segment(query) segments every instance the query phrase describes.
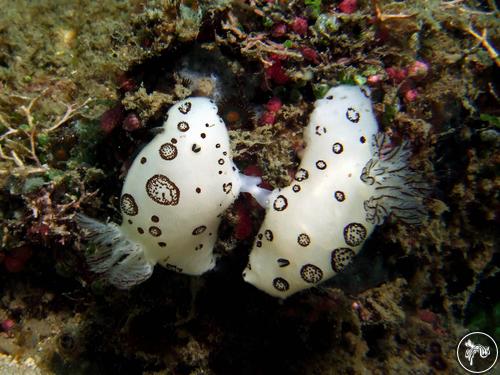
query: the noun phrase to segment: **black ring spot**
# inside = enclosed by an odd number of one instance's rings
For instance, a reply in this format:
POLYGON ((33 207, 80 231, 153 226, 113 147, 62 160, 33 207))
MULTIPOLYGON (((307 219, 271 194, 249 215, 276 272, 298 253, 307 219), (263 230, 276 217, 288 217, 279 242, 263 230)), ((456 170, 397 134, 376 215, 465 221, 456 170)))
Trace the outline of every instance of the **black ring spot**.
POLYGON ((366 239, 367 235, 367 230, 362 224, 358 223, 351 223, 344 227, 343 233, 346 244, 353 247, 358 246, 366 239))
POLYGON ((339 143, 334 143, 332 147, 332 151, 336 154, 341 154, 343 151, 343 145, 339 143))
POLYGON ((345 194, 341 191, 336 191, 334 194, 336 200, 340 202, 343 202, 345 199, 345 194))
POLYGON ((306 234, 305 233, 301 233, 297 238, 297 240, 298 244, 304 247, 307 247, 311 242, 310 237, 306 234))
POLYGON ((198 235, 203 233, 208 228, 204 225, 200 225, 202 226, 199 226, 193 229, 192 234, 193 235, 198 235))
POLYGON ((355 254, 353 250, 349 248, 337 248, 332 251, 331 256, 331 265, 333 270, 338 273, 344 270, 351 262, 355 254))
POLYGON ((281 195, 280 195, 274 200, 273 207, 276 211, 282 211, 286 209, 288 205, 288 202, 285 196, 281 195))
POLYGON ((354 123, 358 123, 360 119, 360 115, 358 111, 351 107, 349 107, 346 112, 346 118, 350 121, 354 123))
POLYGON ((323 160, 318 160, 316 163, 316 167, 321 170, 322 170, 326 169, 327 165, 323 160))
POLYGON ((192 105, 191 102, 185 102, 178 106, 179 111, 183 114, 187 114, 191 109, 192 105))
POLYGON ((185 132, 189 130, 189 128, 190 128, 188 123, 184 121, 182 121, 178 123, 177 127, 180 132, 185 132))
POLYGON ((135 200, 132 195, 126 193, 122 195, 120 204, 121 210, 125 214, 130 216, 134 216, 138 214, 138 206, 135 200))
POLYGON ((170 143, 165 143, 160 147, 159 151, 160 157, 164 159, 165 160, 170 160, 174 159, 177 155, 177 148, 174 144, 170 143))
POLYGON ((288 290, 289 288, 289 284, 284 278, 278 277, 273 280, 273 287, 279 291, 284 292, 288 290))
POLYGON ((224 183, 223 186, 223 191, 227 194, 229 194, 231 192, 232 188, 232 183, 230 182, 228 183, 224 183))
POLYGON ((280 259, 277 259, 278 266, 282 268, 287 266, 291 263, 286 259, 282 258, 278 258, 280 259))
POLYGON ((300 273, 301 277, 304 281, 308 283, 315 284, 321 281, 323 277, 323 271, 318 267, 312 264, 306 264, 301 268, 300 273))
POLYGON ((295 176, 295 180, 300 182, 305 180, 309 178, 308 177, 309 175, 307 170, 303 168, 301 168, 296 172, 295 176))
POLYGON ((180 192, 177 186, 167 177, 163 175, 157 174, 152 177, 147 181, 146 186, 146 191, 149 197, 154 201, 159 204, 164 205, 171 205, 173 206, 178 204, 180 197, 180 192))
POLYGON ((265 238, 269 241, 273 241, 274 236, 272 231, 268 229, 266 230, 265 230, 264 234, 265 238))
POLYGON ((149 232, 152 236, 157 237, 161 235, 162 233, 161 229, 160 228, 155 226, 151 226, 150 228, 149 226, 149 232))

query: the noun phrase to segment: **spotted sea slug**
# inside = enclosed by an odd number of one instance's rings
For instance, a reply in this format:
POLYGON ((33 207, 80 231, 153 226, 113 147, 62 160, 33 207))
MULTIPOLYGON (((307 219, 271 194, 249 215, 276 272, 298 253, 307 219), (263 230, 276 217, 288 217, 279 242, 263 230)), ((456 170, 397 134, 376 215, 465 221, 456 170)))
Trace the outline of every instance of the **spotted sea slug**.
POLYGON ((217 114, 217 108, 213 101, 207 98, 190 98, 177 103, 169 110, 161 133, 142 149, 135 159, 127 174, 121 194, 120 205, 123 221, 121 226, 113 223, 102 223, 81 214, 77 215, 77 221, 95 247, 95 252, 87 257, 91 270, 103 274, 111 283, 120 288, 128 288, 149 278, 156 263, 172 270, 191 275, 199 275, 213 268, 215 264, 213 250, 222 213, 231 205, 241 191, 250 192, 262 205, 267 200, 266 191, 257 187, 260 178, 241 175, 232 161, 228 133, 224 122, 217 114))
POLYGON ((248 264, 243 273, 244 280, 271 295, 283 298, 304 289, 312 287, 342 271, 359 251, 375 226, 381 224, 389 214, 408 223, 418 223, 424 214, 421 197, 426 185, 408 166, 410 148, 407 142, 395 147, 386 135, 378 132, 378 126, 373 113, 368 89, 355 86, 343 85, 329 90, 324 98, 317 101, 304 135, 307 146, 292 184, 282 189, 275 189, 270 196, 264 221, 255 240, 248 264))

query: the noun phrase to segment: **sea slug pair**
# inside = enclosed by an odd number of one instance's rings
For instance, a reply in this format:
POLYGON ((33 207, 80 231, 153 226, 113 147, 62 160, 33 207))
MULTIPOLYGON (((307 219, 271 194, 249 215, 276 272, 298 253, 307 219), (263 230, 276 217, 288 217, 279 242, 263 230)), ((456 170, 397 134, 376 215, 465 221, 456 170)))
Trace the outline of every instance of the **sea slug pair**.
POLYGON ((248 265, 242 274, 245 280, 271 295, 283 298, 319 283, 342 271, 351 261, 375 226, 381 224, 389 214, 409 223, 419 222, 424 212, 420 197, 425 186, 408 166, 410 154, 408 143, 393 147, 388 137, 378 131, 367 89, 354 86, 342 85, 329 90, 324 99, 318 100, 305 133, 306 150, 291 186, 270 192, 257 187, 261 179, 242 175, 232 161, 227 130, 213 102, 206 98, 189 98, 174 105, 168 112, 163 129, 137 156, 127 175, 121 197, 122 225, 104 224, 80 214, 77 220, 95 245, 97 251, 88 257, 91 269, 106 276, 110 282, 120 288, 127 288, 143 281, 151 275, 155 264, 190 275, 199 275, 213 268, 215 264, 213 250, 221 215, 243 191, 251 193, 266 210, 266 216, 255 240, 248 265))

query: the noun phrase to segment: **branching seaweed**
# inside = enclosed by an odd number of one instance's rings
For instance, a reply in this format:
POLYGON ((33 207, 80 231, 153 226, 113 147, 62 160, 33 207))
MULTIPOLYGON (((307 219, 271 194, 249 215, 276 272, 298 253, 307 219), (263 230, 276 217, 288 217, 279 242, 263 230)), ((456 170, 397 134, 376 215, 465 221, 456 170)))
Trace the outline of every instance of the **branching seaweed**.
POLYGON ((36 119, 35 114, 35 106, 40 99, 49 92, 49 88, 46 88, 33 98, 22 96, 16 96, 27 103, 18 107, 27 124, 18 126, 10 124, 0 115, 0 124, 5 128, 4 132, 0 136, 0 158, 7 162, 9 167, 0 170, 0 174, 30 175, 36 173, 46 172, 49 168, 41 162, 37 152, 38 146, 38 140, 40 136, 47 136, 76 116, 81 114, 92 100, 92 98, 88 98, 79 104, 66 104, 66 109, 64 113, 51 122, 43 123, 36 119))

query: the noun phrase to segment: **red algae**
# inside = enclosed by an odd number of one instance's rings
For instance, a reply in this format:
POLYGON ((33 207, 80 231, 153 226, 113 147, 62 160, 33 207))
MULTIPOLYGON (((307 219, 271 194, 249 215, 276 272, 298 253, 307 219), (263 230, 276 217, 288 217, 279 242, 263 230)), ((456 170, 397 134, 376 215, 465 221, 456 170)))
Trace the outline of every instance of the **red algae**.
POLYGON ((272 65, 266 69, 265 73, 267 78, 270 79, 275 83, 279 85, 283 85, 289 82, 290 79, 283 67, 282 64, 281 59, 278 58, 274 58, 272 65))
POLYGON ((387 69, 386 67, 386 72, 390 80, 391 80, 396 83, 401 83, 407 77, 408 73, 407 69, 406 68, 388 67, 387 69))
POLYGON ((274 113, 279 111, 281 109, 282 105, 282 104, 281 100, 277 97, 273 97, 267 102, 266 107, 267 111, 274 113))
POLYGON ((110 134, 123 119, 124 115, 124 109, 122 105, 118 105, 108 110, 101 116, 100 123, 100 127, 102 131, 106 134, 110 134))
POLYGON ((259 123, 261 125, 271 125, 275 123, 276 121, 276 115, 274 112, 266 111, 260 116, 259 123))
POLYGON ((426 77, 429 71, 429 65, 426 63, 422 61, 416 61, 410 65, 407 69, 408 78, 409 77, 410 77, 415 80, 420 80, 426 77))
POLYGON ((319 57, 318 53, 315 49, 308 47, 302 47, 301 50, 302 56, 303 56, 305 60, 313 62, 315 64, 319 64, 319 57))
POLYGON ((3 260, 3 263, 6 270, 11 273, 15 273, 20 272, 24 270, 26 264, 32 255, 32 251, 31 247, 27 246, 22 246, 17 248, 16 248, 6 254, 3 260))
POLYGON ((308 29, 308 23, 306 19, 302 17, 296 17, 292 22, 291 27, 294 32, 302 36, 303 36, 307 35, 308 29))
POLYGON ((274 37, 278 37, 277 38, 285 36, 287 32, 287 27, 285 23, 281 22, 273 26, 272 33, 270 34, 274 37))
POLYGON ((138 116, 134 113, 131 113, 127 115, 123 121, 122 126, 123 129, 129 132, 131 132, 139 129, 143 126, 138 116))
POLYGON ((338 6, 339 10, 344 13, 349 14, 350 14, 354 13, 357 9, 358 5, 357 4, 357 0, 343 0, 338 6))
POLYGON ((0 324, 1 327, 3 331, 8 333, 10 331, 14 328, 16 324, 15 324, 14 320, 10 319, 4 319, 0 324))

